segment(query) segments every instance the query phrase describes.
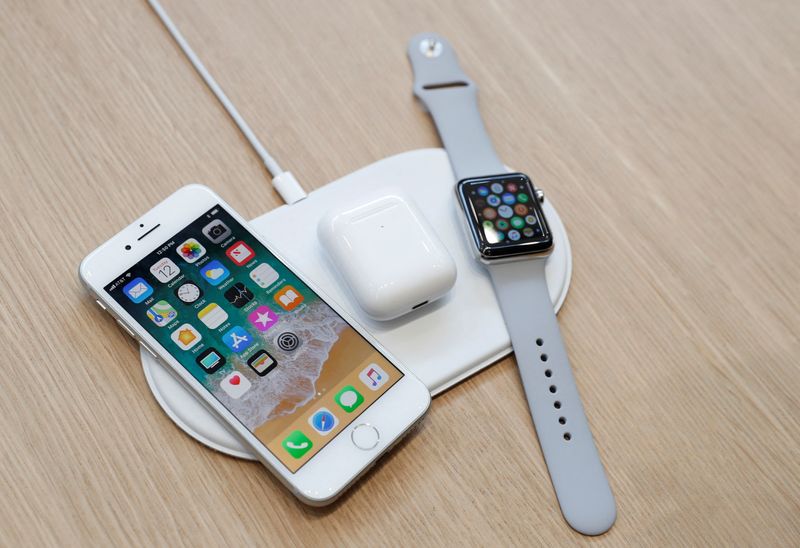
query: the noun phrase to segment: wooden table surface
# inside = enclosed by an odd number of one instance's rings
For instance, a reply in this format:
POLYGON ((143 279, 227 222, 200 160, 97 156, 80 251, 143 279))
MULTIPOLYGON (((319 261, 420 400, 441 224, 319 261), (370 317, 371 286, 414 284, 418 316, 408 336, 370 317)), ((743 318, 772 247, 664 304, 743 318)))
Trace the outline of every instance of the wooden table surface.
POLYGON ((271 151, 309 190, 393 153, 439 145, 432 123, 413 99, 405 41, 420 30, 436 30, 454 42, 465 70, 479 83, 484 118, 503 160, 533 175, 561 212, 573 246, 575 276, 560 321, 589 418, 618 503, 618 521, 609 533, 591 541, 571 531, 560 516, 528 413, 513 359, 506 359, 435 399, 424 424, 336 504, 326 509, 308 509, 292 497, 263 467, 206 450, 176 428, 157 406, 144 381, 135 344, 88 298, 75 273, 82 257, 155 203, 189 180, 207 183, 249 218, 281 204, 256 158, 144 1, 15 1, 5 2, 0 23, 0 308, 3 367, 0 410, 0 545, 482 545, 595 543, 605 545, 797 545, 800 541, 800 112, 800 3, 697 0, 414 2, 165 1, 165 6, 271 151))

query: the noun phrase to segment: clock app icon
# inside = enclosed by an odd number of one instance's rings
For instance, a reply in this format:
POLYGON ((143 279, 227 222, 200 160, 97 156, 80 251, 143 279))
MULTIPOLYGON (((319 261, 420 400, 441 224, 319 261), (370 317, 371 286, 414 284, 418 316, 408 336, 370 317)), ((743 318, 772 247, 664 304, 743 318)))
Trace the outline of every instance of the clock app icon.
POLYGON ((187 282, 179 286, 175 291, 175 295, 183 302, 187 304, 193 303, 202 297, 203 293, 199 286, 191 282, 187 282))

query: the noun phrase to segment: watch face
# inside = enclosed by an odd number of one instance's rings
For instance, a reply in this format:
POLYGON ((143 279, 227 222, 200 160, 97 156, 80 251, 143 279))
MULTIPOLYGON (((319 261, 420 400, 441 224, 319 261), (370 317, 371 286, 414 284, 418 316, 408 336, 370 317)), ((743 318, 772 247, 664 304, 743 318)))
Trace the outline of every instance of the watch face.
POLYGON ((466 179, 458 183, 457 191, 475 242, 482 257, 489 259, 544 252, 552 247, 552 236, 536 196, 533 185, 526 175, 519 173, 479 178, 466 179))

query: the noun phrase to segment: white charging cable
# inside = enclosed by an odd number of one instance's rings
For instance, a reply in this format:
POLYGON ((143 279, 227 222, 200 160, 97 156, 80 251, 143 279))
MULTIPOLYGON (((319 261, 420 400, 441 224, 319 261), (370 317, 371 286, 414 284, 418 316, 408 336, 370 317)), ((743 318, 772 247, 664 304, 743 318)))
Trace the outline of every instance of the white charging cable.
POLYGON ((150 5, 203 80, 214 94, 231 117, 272 176, 272 182, 273 186, 287 204, 292 204, 306 197, 306 193, 292 174, 288 171, 284 171, 277 162, 268 152, 222 89, 208 71, 171 19, 158 0, 147 0, 150 5))

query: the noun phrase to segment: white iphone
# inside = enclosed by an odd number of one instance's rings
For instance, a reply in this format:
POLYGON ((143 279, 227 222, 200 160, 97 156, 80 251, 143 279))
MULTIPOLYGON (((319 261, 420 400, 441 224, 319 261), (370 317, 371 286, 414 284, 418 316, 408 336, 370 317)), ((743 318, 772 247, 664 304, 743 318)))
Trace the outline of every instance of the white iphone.
POLYGON ((318 506, 331 502, 420 419, 430 406, 430 396, 426 386, 395 361, 380 344, 264 243, 220 197, 202 185, 185 186, 87 256, 80 265, 80 277, 98 301, 125 329, 174 373, 251 448, 256 456, 304 502, 318 506))

